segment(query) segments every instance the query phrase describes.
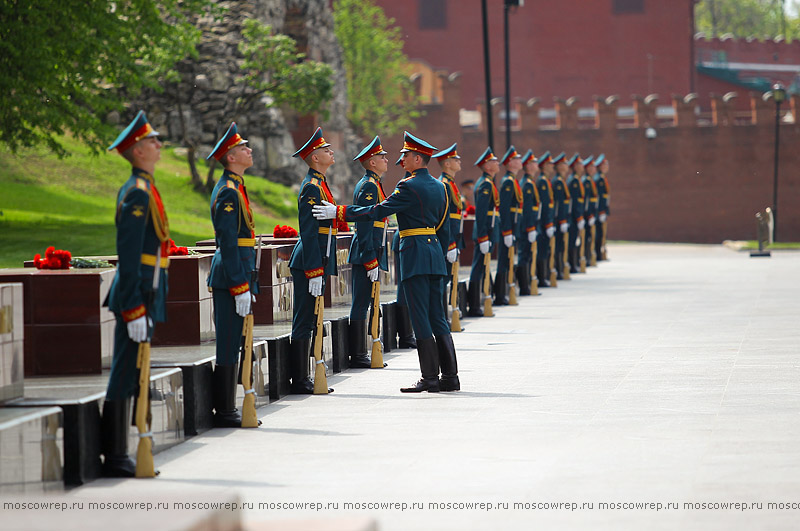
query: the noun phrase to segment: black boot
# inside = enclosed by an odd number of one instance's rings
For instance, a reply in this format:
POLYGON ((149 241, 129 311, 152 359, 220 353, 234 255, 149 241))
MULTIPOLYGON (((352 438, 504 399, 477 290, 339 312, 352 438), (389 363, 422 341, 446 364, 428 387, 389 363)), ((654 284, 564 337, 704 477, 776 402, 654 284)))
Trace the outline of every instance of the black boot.
POLYGON ((507 292, 508 287, 507 284, 507 272, 502 271, 498 271, 495 276, 494 289, 495 298, 494 299, 494 306, 499 306, 508 305, 509 302, 507 292))
POLYGON ((241 427, 242 418, 239 412, 235 406, 237 383, 237 365, 227 366, 216 365, 213 375, 212 387, 213 393, 213 403, 215 411, 214 418, 214 427, 241 427))
POLYGON ((410 349, 417 348, 417 344, 411 324, 408 306, 404 306, 396 305, 396 311, 397 327, 399 339, 398 342, 398 348, 410 349))
POLYGON ((350 352, 350 368, 371 368, 371 360, 370 356, 367 352, 366 333, 366 320, 351 320, 348 329, 350 352))
POLYGON ((401 388, 401 392, 405 393, 436 392, 440 391, 438 375, 439 371, 438 351, 436 341, 433 337, 422 339, 417 339, 417 347, 422 377, 414 386, 406 388, 401 388))
POLYGON ((470 282, 468 288, 468 308, 467 317, 483 317, 482 292, 480 283, 476 283, 470 282))
POLYGON ((452 335, 449 334, 435 337, 437 347, 439 364, 441 368, 441 377, 439 381, 439 387, 441 391, 456 391, 460 390, 460 382, 458 376, 457 360, 452 335))
POLYGON ((291 383, 290 390, 291 394, 313 394, 313 382, 308 375, 308 359, 310 354, 311 338, 297 339, 292 338, 290 344, 290 353, 291 383))
POLYGON ((128 432, 130 424, 130 404, 129 399, 118 401, 104 401, 101 424, 102 444, 104 458, 103 475, 107 477, 135 477, 136 463, 127 455, 128 445, 128 432))
MULTIPOLYGON (((290 363, 291 377, 290 394, 314 394, 314 382, 308 375, 308 360, 311 355, 312 338, 305 338, 303 339, 291 339, 290 344, 290 363)), ((328 387, 328 393, 332 393, 334 389, 328 387)))
POLYGON ((546 259, 537 259, 536 271, 538 279, 538 287, 550 287, 549 278, 549 270, 546 263, 546 259))
POLYGON ((519 295, 522 296, 531 295, 530 287, 529 268, 524 264, 519 264, 516 268, 516 273, 515 277, 520 289, 519 295))

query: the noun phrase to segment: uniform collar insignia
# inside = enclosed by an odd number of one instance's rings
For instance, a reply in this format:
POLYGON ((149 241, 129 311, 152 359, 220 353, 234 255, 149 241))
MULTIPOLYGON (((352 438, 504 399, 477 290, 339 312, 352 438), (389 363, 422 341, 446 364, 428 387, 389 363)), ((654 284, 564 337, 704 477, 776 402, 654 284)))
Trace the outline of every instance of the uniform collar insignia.
POLYGON ((366 170, 366 176, 373 179, 377 182, 380 182, 380 176, 376 173, 370 170, 366 170))
POLYGON ((312 178, 316 178, 322 181, 325 181, 325 175, 318 171, 310 167, 308 173, 312 178))
POLYGON ((151 175, 145 171, 139 168, 133 167, 132 169, 132 173, 137 176, 137 177, 146 179, 149 183, 153 184, 154 183, 154 179, 152 175, 151 175))
POLYGON ((243 178, 237 174, 234 173, 226 169, 225 169, 223 173, 223 176, 235 181, 240 184, 243 184, 243 178))
POLYGON ((448 180, 452 181, 453 179, 454 178, 445 172, 443 172, 442 175, 442 177, 448 180))

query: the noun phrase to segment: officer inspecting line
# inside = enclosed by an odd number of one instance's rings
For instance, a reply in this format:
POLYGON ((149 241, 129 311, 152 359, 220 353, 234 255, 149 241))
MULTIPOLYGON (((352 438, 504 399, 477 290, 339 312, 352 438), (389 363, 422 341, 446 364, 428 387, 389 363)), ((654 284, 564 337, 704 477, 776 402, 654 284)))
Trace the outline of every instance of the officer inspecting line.
MULTIPOLYGON (((324 285, 329 275, 336 275, 336 222, 356 222, 349 258, 353 268, 352 304, 349 322, 350 367, 384 368, 377 317, 380 311, 380 271, 387 271, 386 219, 395 213, 398 226, 392 246, 399 258, 397 309, 399 348, 417 348, 422 378, 401 393, 460 391, 456 351, 451 332, 461 332, 457 295, 459 254, 465 246, 463 231, 468 202, 454 180, 462 165, 456 143, 441 151, 407 131, 399 160, 406 174, 388 197, 380 181, 388 170, 387 152, 376 135, 355 158, 366 172, 355 188, 352 205, 337 205, 324 176, 336 160, 319 127, 295 155, 309 165, 298 196, 299 239, 289 261, 294 287, 290 364, 291 394, 329 394, 321 353, 324 285), (438 180, 427 170, 431 159, 437 159, 442 171, 438 180), (371 353, 367 347, 367 317, 371 305, 371 353), (309 377, 309 361, 315 357, 315 381, 309 377), (447 292, 452 316, 447 320, 447 292)), ((543 154, 536 158, 530 149, 523 157, 511 146, 500 161, 488 147, 473 164, 483 172, 474 187, 475 219, 472 237, 475 245, 468 289, 468 317, 492 316, 492 293, 495 305, 515 304, 516 296, 538 295, 538 288, 552 287, 608 257, 605 248, 609 210, 608 160, 603 155, 587 157, 543 154), (493 180, 501 163, 506 169, 499 191, 493 180), (490 261, 495 249, 499 260, 492 280, 490 261)), ((141 110, 111 146, 130 162, 133 170, 117 196, 117 270, 107 303, 117 319, 112 367, 102 414, 104 473, 109 476, 133 477, 137 466, 127 454, 130 397, 136 393, 137 381, 147 368, 136 364, 140 345, 150 342, 154 322, 165 322, 169 229, 166 213, 152 175, 162 144, 141 110)), ((217 243, 207 284, 213 293, 217 356, 212 380, 215 427, 257 427, 261 423, 243 419, 235 405, 238 365, 252 346, 241 339, 253 329, 246 327, 258 289, 254 220, 243 175, 253 162, 251 149, 233 122, 210 153, 225 169, 211 196, 210 213, 217 243)), ((151 436, 142 424, 139 437, 151 436)), ((245 381, 246 393, 254 392, 245 381)))

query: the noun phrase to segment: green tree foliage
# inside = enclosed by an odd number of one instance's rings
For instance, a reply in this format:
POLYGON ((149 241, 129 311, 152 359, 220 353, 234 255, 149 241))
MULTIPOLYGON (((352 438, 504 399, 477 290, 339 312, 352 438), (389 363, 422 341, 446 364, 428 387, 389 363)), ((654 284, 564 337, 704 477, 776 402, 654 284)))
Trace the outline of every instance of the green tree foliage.
POLYGON ((419 116, 418 103, 412 84, 407 75, 408 60, 402 51, 403 44, 400 27, 393 26, 394 20, 387 18, 381 8, 373 4, 371 0, 335 0, 334 5, 335 32, 344 52, 344 61, 348 86, 349 110, 348 119, 361 135, 391 134, 413 126, 413 118, 419 116))
MULTIPOLYGON (((296 41, 287 35, 273 33, 271 27, 251 19, 243 21, 242 40, 237 46, 243 57, 242 69, 243 75, 232 80, 233 84, 231 90, 239 92, 234 108, 225 114, 235 120, 256 100, 263 98, 267 107, 286 105, 303 114, 320 112, 327 117, 326 105, 333 98, 333 70, 330 65, 307 59, 304 53, 298 53, 296 41)), ((205 189, 212 191, 214 183, 213 174, 216 161, 212 161, 206 180, 205 189)), ((193 171, 193 181, 196 187, 194 164, 194 151, 190 148, 189 164, 193 171)), ((184 131, 184 139, 189 135, 184 131)))
POLYGON ((44 144, 61 156, 67 153, 56 137, 68 130, 97 152, 114 136, 115 128, 102 121, 109 111, 122 109, 122 90, 128 99, 145 87, 155 87, 177 61, 194 52, 199 33, 190 21, 191 17, 206 10, 217 11, 211 0, 125 0, 114 2, 103 0, 60 1, 56 0, 0 0, 0 141, 14 151, 22 147, 44 144))
MULTIPOLYGON (((719 36, 727 33, 740 38, 745 37, 772 38, 781 35, 790 40, 800 38, 800 19, 786 12, 786 2, 782 0, 703 0, 695 6, 695 23, 697 31, 701 31, 710 36, 719 36)), ((796 14, 797 1, 792 0, 796 14)))

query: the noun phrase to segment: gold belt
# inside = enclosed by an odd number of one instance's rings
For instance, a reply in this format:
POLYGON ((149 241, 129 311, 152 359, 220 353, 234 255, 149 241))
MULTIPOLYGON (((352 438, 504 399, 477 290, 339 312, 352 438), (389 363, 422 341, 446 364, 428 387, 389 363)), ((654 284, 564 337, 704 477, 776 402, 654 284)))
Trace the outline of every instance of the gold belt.
MULTIPOLYGON (((141 264, 150 266, 155 267, 156 263, 156 255, 144 253, 141 256, 141 264)), ((160 267, 164 269, 168 268, 169 264, 169 257, 162 257, 160 260, 160 267)))
POLYGON ((456 214, 450 213, 449 216, 450 218, 455 219, 461 219, 461 214, 456 214))
POLYGON ((251 247, 255 246, 256 240, 255 238, 238 238, 237 241, 237 245, 240 247, 251 247))
POLYGON ((383 228, 386 226, 386 222, 379 221, 375 221, 372 225, 376 228, 383 228))
POLYGON ((319 234, 324 234, 326 235, 330 233, 332 229, 332 235, 337 235, 338 229, 335 228, 321 227, 319 229, 319 234))
POLYGON ((435 229, 430 227, 424 228, 418 228, 401 230, 399 233, 400 238, 403 238, 411 236, 431 235, 435 235, 436 233, 435 229))
POLYGON ((511 209, 510 207, 510 212, 515 213, 521 213, 522 211, 522 209, 521 208, 513 207, 511 209))

